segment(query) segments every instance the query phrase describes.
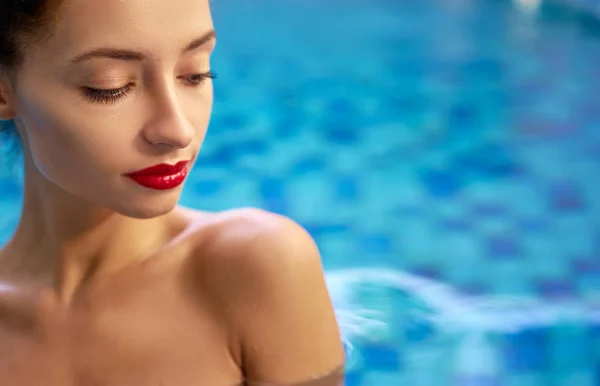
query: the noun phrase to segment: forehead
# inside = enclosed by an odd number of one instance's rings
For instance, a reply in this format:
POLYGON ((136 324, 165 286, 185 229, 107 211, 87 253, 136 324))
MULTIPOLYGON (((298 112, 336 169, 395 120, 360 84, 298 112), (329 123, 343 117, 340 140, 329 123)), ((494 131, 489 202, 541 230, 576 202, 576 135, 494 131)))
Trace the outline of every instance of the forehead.
POLYGON ((209 0, 104 0, 100 1, 80 0, 63 0, 56 13, 52 37, 44 44, 43 51, 54 50, 55 53, 60 52, 57 56, 74 54, 81 50, 104 45, 117 45, 164 52, 179 51, 181 45, 213 28, 209 4, 209 0))

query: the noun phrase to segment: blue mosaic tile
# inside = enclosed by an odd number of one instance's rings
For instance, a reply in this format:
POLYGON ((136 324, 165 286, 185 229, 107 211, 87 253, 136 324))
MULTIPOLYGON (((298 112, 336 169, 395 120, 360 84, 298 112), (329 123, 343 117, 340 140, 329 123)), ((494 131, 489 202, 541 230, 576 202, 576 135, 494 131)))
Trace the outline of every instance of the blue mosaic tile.
POLYGON ((234 162, 238 155, 237 151, 234 147, 226 145, 221 145, 215 150, 214 150, 208 154, 204 153, 201 154, 202 159, 201 161, 203 165, 212 165, 221 166, 230 165, 234 162))
POLYGON ((283 199, 285 196, 285 188, 286 184, 281 178, 271 177, 264 177, 259 183, 259 191, 262 198, 266 200, 276 199, 283 199))
POLYGON ((419 173, 422 182, 432 196, 436 198, 450 198, 456 196, 463 187, 464 185, 462 180, 454 171, 448 170, 425 169, 419 173))
POLYGON ((242 81, 246 80, 251 77, 254 67, 256 67, 260 61, 258 53, 238 53, 235 59, 232 63, 234 70, 234 76, 237 80, 242 81))
POLYGON ((349 372, 345 374, 344 381, 345 381, 344 385, 347 386, 368 386, 363 384, 363 378, 362 374, 358 371, 352 371, 354 372, 349 372))
POLYGON ((454 165, 462 170, 469 172, 479 177, 497 178, 501 178, 509 176, 513 176, 522 173, 518 165, 505 147, 498 144, 490 143, 484 144, 467 152, 463 152, 456 155, 453 159, 454 165))
POLYGON ((594 380, 593 386, 600 386, 600 363, 597 363, 593 366, 595 367, 594 380))
POLYGON ((530 233, 540 233, 547 232, 549 229, 548 220, 541 218, 529 218, 527 219, 523 219, 519 221, 519 229, 525 232, 530 233))
POLYGON ((360 351, 364 356, 364 365, 368 368, 373 370, 390 371, 399 371, 402 367, 402 363, 400 359, 400 353, 397 348, 381 346, 382 345, 365 345, 360 347, 360 351))
POLYGON ((266 145, 265 141, 258 139, 248 139, 239 142, 236 147, 239 152, 248 154, 261 155, 265 153, 267 149, 267 145, 266 145))
POLYGON ((486 203, 477 203, 472 205, 472 209, 474 214, 479 217, 499 217, 507 214, 507 206, 505 203, 495 202, 488 202, 486 203))
POLYGON ((353 202, 359 198, 358 188, 359 184, 357 178, 354 176, 342 176, 338 178, 336 190, 336 198, 343 202, 353 202))
POLYGON ((259 181, 259 193, 263 201, 262 206, 267 210, 281 214, 289 212, 287 207, 288 203, 285 191, 285 187, 286 185, 282 179, 273 177, 266 177, 259 181))
POLYGON ((550 299, 554 300, 568 298, 574 298, 577 294, 574 284, 571 280, 562 280, 542 279, 538 279, 537 288, 539 293, 542 297, 546 299, 550 299))
POLYGON ((349 99, 345 98, 336 98, 328 102, 327 107, 328 113, 331 113, 344 119, 348 119, 350 117, 357 115, 357 111, 353 101, 349 99))
POLYGON ((389 65, 393 74, 399 78, 404 79, 415 80, 421 78, 425 73, 425 68, 424 64, 414 61, 407 61, 403 59, 398 60, 394 59, 390 61, 389 65))
POLYGON ((292 114, 285 114, 284 116, 277 119, 275 121, 272 128, 274 136, 280 139, 288 139, 293 137, 299 133, 299 128, 298 124, 305 119, 298 113, 292 114))
MULTIPOLYGON (((221 105, 221 103, 227 103, 227 101, 231 99, 232 95, 232 91, 229 87, 225 86, 221 86, 214 89, 214 98, 217 105, 221 105)), ((218 114, 214 114, 213 117, 217 115, 218 114)), ((217 111, 217 109, 214 110, 217 111)))
POLYGON ((429 105, 430 100, 419 94, 409 94, 405 95, 394 95, 387 97, 386 104, 393 113, 399 115, 408 113, 421 112, 426 110, 429 105))
POLYGON ((14 180, 10 179, 9 179, 2 181, 0 184, 0 197, 18 197, 22 194, 23 190, 21 186, 14 180))
POLYGON ((473 220, 467 217, 465 218, 448 218, 444 219, 439 222, 442 231, 453 232, 468 232, 473 230, 473 220))
POLYGON ((481 174, 481 168, 482 162, 480 154, 474 154, 470 152, 462 152, 455 155, 452 159, 453 165, 457 168, 462 172, 473 175, 477 176, 481 174))
POLYGON ((580 276, 596 276, 600 278, 600 256, 595 257, 587 258, 584 259, 580 258, 573 260, 571 265, 573 273, 580 276))
POLYGON ((223 181, 217 180, 202 180, 198 181, 194 181, 193 186, 194 191, 196 195, 203 196, 212 196, 219 193, 223 189, 224 185, 223 181))
POLYGON ((502 386, 502 379, 493 376, 483 375, 462 375, 456 377, 452 383, 451 382, 452 386, 502 386))
POLYGON ((581 193, 575 183, 560 183, 553 186, 550 191, 551 206, 553 210, 562 212, 579 210, 583 209, 585 205, 581 196, 581 193))
POLYGON ((429 265, 418 265, 420 266, 411 267, 411 273, 421 277, 429 279, 436 280, 442 279, 442 275, 441 272, 440 267, 429 265))
POLYGON ((395 208, 394 208, 392 212, 395 217, 400 218, 422 218, 427 216, 428 212, 427 208, 423 205, 401 205, 395 208))
POLYGON ((302 103, 303 97, 299 90, 291 87, 287 88, 278 87, 270 90, 270 94, 272 97, 272 103, 280 104, 280 107, 292 106, 296 106, 300 103, 302 103))
POLYGON ((316 156, 308 156, 308 155, 293 164, 289 173, 294 177, 299 177, 308 174, 316 172, 321 172, 327 168, 326 159, 322 156, 314 155, 316 156))
POLYGON ((484 77, 498 81, 505 73, 505 67, 497 60, 486 58, 474 58, 463 63, 459 70, 462 77, 473 77, 471 76, 484 77))
POLYGON ((366 233, 361 236, 358 241, 359 250, 363 252, 374 253, 388 253, 392 251, 392 241, 388 235, 373 233, 366 233))
POLYGON ((357 132, 358 134, 358 128, 346 122, 334 120, 328 122, 322 123, 321 127, 321 131, 328 141, 330 141, 333 143, 347 145, 353 145, 357 143, 359 138, 357 132))
POLYGON ((588 368, 591 364, 593 356, 589 342, 591 336, 589 331, 585 325, 563 324, 558 324, 551 327, 551 339, 552 345, 548 346, 549 350, 552 369, 566 374, 588 368))
POLYGON ((503 354, 505 366, 510 373, 520 373, 543 370, 547 368, 549 361, 548 355, 549 341, 549 331, 544 328, 530 328, 514 333, 505 335, 504 340, 504 350, 503 354))
POLYGON ((406 327, 405 336, 408 342, 413 343, 420 343, 426 341, 430 338, 434 336, 436 331, 432 324, 424 320, 416 319, 410 321, 406 327))
POLYGON ((348 89, 348 80, 341 77, 333 76, 329 76, 326 74, 321 74, 303 78, 305 80, 298 85, 297 89, 304 95, 319 95, 328 94, 328 92, 334 92, 340 90, 348 89), (319 91, 316 94, 315 91, 319 91))
POLYGON ((325 236, 331 234, 346 234, 353 229, 347 224, 335 223, 317 223, 311 222, 309 223, 303 223, 304 228, 313 236, 325 236))
POLYGON ((211 123, 211 128, 220 131, 235 131, 244 129, 247 125, 249 121, 247 115, 240 113, 229 113, 223 114, 215 115, 211 123))
POLYGON ((487 283, 465 283, 457 285, 457 289, 463 294, 469 296, 481 296, 486 294, 490 292, 490 285, 487 283))
POLYGON ((518 237, 510 234, 497 234, 489 237, 487 241, 487 246, 488 256, 492 258, 501 259, 508 258, 512 258, 520 256, 522 252, 518 237))
POLYGON ((447 125, 451 130, 455 130, 457 135, 458 134, 461 136, 467 136, 472 134, 465 130, 476 124, 478 116, 479 115, 476 107, 464 104, 460 104, 454 106, 449 110, 447 120, 447 125))

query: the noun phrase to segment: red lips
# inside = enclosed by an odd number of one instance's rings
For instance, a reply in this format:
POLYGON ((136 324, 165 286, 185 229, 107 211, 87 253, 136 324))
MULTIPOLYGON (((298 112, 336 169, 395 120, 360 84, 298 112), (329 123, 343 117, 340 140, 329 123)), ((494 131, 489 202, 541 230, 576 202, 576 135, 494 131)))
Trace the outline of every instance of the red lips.
POLYGON ((164 164, 155 165, 141 170, 126 174, 126 176, 133 180, 135 182, 144 187, 156 190, 168 190, 177 187, 183 183, 187 175, 189 161, 181 161, 174 165, 164 164))

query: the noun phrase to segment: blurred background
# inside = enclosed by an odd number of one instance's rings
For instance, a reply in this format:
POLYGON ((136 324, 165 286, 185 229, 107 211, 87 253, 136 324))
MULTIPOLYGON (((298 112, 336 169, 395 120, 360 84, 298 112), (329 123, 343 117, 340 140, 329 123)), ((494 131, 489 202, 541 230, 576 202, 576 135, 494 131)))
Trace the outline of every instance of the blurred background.
MULTIPOLYGON (((212 65, 216 73, 214 114, 201 157, 185 188, 182 204, 211 211, 252 205, 292 217, 312 234, 320 247, 332 295, 349 348, 347 385, 566 386, 600 385, 600 61, 600 0, 254 0, 250 1, 218 0, 212 6, 219 40, 212 65)), ((19 216, 21 186, 8 169, 0 179, 1 240, 8 238, 19 216)))

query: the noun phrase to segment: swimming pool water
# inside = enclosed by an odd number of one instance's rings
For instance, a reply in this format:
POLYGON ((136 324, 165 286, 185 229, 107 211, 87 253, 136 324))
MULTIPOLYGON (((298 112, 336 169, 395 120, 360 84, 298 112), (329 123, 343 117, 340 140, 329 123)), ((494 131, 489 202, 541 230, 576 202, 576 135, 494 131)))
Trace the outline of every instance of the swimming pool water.
POLYGON ((596 0, 551 0, 553 1, 557 1, 559 5, 565 4, 569 6, 574 7, 577 9, 581 9, 587 12, 590 12, 596 15, 600 15, 600 1, 596 0))
MULTIPOLYGON (((585 15, 554 7, 535 13, 521 13, 507 0, 332 0, 240 1, 222 0, 213 3, 219 41, 213 62, 216 95, 213 119, 197 166, 186 185, 182 204, 212 210, 253 205, 290 216, 307 228, 321 248, 331 290, 345 332, 354 347, 349 360, 348 385, 456 385, 583 386, 600 384, 600 104, 597 92, 600 86, 600 23, 585 15)), ((20 188, 6 173, 0 185, 3 238, 8 236, 18 216, 20 188)))

